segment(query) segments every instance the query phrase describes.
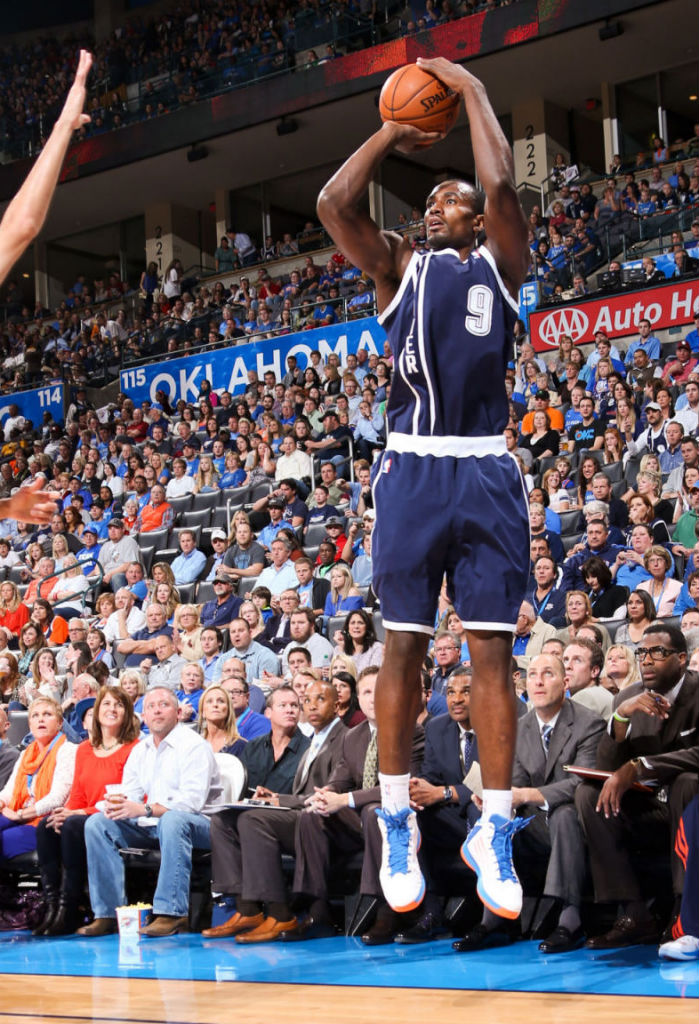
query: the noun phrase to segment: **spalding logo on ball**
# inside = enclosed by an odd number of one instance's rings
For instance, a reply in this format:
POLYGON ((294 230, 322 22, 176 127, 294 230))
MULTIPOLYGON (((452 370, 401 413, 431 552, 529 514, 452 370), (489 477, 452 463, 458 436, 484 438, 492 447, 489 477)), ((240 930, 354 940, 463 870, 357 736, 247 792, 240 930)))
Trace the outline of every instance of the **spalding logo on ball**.
POLYGON ((379 100, 379 111, 382 120, 411 125, 425 132, 438 132, 445 134, 451 129, 458 116, 460 97, 435 76, 415 65, 411 64, 398 69, 389 76, 382 88, 379 100))

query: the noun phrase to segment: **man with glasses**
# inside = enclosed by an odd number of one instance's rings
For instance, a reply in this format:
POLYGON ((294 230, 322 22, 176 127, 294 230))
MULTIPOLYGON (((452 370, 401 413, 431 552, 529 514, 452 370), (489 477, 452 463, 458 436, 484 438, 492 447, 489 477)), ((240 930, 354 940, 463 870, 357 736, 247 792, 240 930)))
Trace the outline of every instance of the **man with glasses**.
POLYGON ((233 583, 224 570, 220 568, 213 582, 214 598, 200 606, 200 622, 202 626, 214 626, 221 629, 228 628, 230 624, 238 615, 243 601, 233 593, 233 583))
POLYGON ((697 772, 686 769, 687 752, 696 751, 699 732, 699 676, 686 670, 687 654, 685 635, 675 626, 659 621, 646 628, 636 653, 641 667, 641 681, 623 689, 614 700, 614 713, 598 748, 597 767, 613 772, 600 788, 598 783, 584 782, 576 790, 576 804, 589 849, 596 902, 621 906, 620 914, 610 931, 587 940, 587 948, 602 949, 657 942, 661 927, 648 910, 630 852, 640 849, 647 854, 670 851, 673 890, 677 904, 682 891, 684 869, 674 849, 675 836, 684 809, 698 791, 697 772), (659 775, 659 766, 675 768, 661 775, 661 789, 639 792, 634 785, 659 775))
POLYGON ((437 666, 432 676, 432 692, 445 695, 447 687, 447 681, 460 662, 461 643, 458 637, 450 632, 445 632, 437 637, 433 648, 433 652, 437 666))
MULTIPOLYGON (((270 732, 271 727, 269 718, 250 707, 251 694, 249 685, 245 679, 245 672, 243 664, 237 659, 229 659, 223 666, 220 680, 218 684, 229 693, 235 714, 238 731, 242 738, 249 741, 259 736, 265 735, 270 732)), ((256 693, 263 694, 259 687, 254 687, 256 693)), ((264 708, 264 697, 261 697, 260 707, 264 708)))
POLYGON ((279 613, 273 615, 268 618, 262 636, 263 641, 270 646, 275 653, 280 654, 289 643, 291 639, 290 628, 291 616, 299 606, 299 597, 296 589, 288 589, 281 592, 279 599, 279 613))

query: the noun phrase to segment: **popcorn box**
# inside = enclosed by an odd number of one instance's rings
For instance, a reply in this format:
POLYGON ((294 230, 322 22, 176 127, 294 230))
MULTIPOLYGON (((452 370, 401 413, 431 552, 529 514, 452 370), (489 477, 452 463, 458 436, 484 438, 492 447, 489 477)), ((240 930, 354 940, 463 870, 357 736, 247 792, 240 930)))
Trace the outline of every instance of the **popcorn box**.
POLYGON ((116 908, 118 927, 120 939, 125 938, 138 941, 141 929, 147 922, 148 918, 152 911, 152 905, 141 903, 116 908))

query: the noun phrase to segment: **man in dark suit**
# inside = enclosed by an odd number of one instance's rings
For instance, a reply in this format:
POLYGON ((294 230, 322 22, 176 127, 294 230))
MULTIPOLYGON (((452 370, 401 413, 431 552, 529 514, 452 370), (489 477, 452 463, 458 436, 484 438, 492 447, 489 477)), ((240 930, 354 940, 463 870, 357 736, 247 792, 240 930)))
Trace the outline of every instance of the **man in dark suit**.
MULTIPOLYGON (((583 837, 575 809, 574 796, 579 778, 564 771, 564 764, 594 767, 597 747, 604 730, 604 720, 588 709, 566 698, 565 671, 561 659, 552 654, 541 654, 532 659, 527 672, 527 691, 532 710, 519 720, 513 771, 513 804, 517 817, 528 825, 518 832, 514 841, 514 858, 525 893, 535 891, 555 899, 560 909, 557 926, 539 947, 542 952, 555 953, 577 948, 584 940, 579 912, 585 876, 585 851, 583 837)), ((482 922, 454 947, 463 952, 499 945, 511 941, 512 934, 502 929, 501 920, 486 910, 482 922)))
POLYGON ((280 613, 270 616, 266 623, 262 635, 258 639, 266 645, 271 647, 276 654, 281 654, 291 641, 290 628, 290 616, 299 606, 299 597, 295 589, 282 590, 279 600, 280 613))
POLYGON ((480 816, 480 810, 473 801, 473 793, 463 782, 474 761, 478 760, 477 741, 470 722, 471 669, 458 665, 449 675, 446 686, 447 713, 431 719, 425 726, 425 753, 421 776, 412 776, 410 782, 410 797, 418 812, 418 820, 422 841, 419 857, 426 885, 426 892, 418 922, 397 935, 396 941, 404 945, 428 941, 443 931, 443 908, 447 893, 440 892, 441 867, 446 857, 457 854, 470 829, 480 816))
POLYGON ((674 850, 674 840, 682 813, 699 788, 696 771, 681 761, 671 776, 660 776, 662 787, 657 795, 632 789, 634 783, 652 777, 653 770, 662 769, 667 756, 696 748, 699 731, 699 675, 686 671, 686 639, 679 628, 660 622, 647 627, 637 651, 641 667, 642 682, 627 687, 615 697, 613 716, 598 748, 597 767, 613 771, 602 787, 588 781, 577 787, 576 805, 588 843, 596 902, 622 904, 622 912, 610 931, 587 940, 588 948, 605 949, 658 941, 659 927, 642 898, 639 882, 631 860, 631 850, 635 848, 656 852, 670 849, 674 895, 681 895, 684 869, 674 850))
MULTIPOLYGON (((330 682, 318 681, 309 686, 304 698, 305 718, 313 727, 314 735, 298 766, 290 794, 279 794, 258 785, 254 797, 271 806, 261 809, 247 809, 236 815, 217 815, 212 821, 213 889, 237 897, 237 912, 227 921, 202 933, 208 938, 236 936, 239 943, 265 942, 278 938, 281 932, 295 932, 298 923, 289 908, 281 861, 282 853, 293 853, 297 819, 303 816, 304 807, 316 790, 326 784, 341 754, 345 730, 337 714, 337 693, 330 682)), ((294 691, 281 686, 273 693, 273 697, 284 691, 294 691)))
MULTIPOLYGON (((317 791, 309 806, 312 813, 302 815, 297 822, 294 891, 311 899, 310 909, 300 928, 300 938, 316 938, 329 934, 330 912, 327 900, 327 882, 332 854, 340 850, 343 854, 364 849, 360 894, 376 897, 380 902, 376 922, 361 939, 366 945, 376 945, 392 941, 398 928, 398 917, 385 902, 380 884, 381 842, 376 811, 380 804, 374 697, 378 668, 368 667, 360 673, 357 685, 357 697, 367 720, 344 733, 342 755, 326 785, 317 791)), ((421 767, 424 744, 423 727, 416 726, 412 746, 411 774, 417 774, 421 767)))
POLYGON ((7 743, 6 738, 10 728, 10 722, 5 708, 0 706, 0 786, 4 786, 11 774, 15 763, 20 754, 18 748, 7 743))

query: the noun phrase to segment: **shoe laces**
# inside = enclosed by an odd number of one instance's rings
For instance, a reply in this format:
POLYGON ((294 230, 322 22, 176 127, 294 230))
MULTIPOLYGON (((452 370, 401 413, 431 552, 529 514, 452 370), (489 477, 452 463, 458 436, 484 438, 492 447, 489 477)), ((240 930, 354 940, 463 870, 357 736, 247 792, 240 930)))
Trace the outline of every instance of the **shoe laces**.
POLYGON ((490 819, 493 829, 491 841, 492 849, 496 860, 499 877, 503 881, 519 882, 514 870, 512 858, 512 840, 514 835, 528 824, 533 818, 516 818, 508 820, 496 815, 490 819))
POLYGON ((394 814, 390 814, 378 808, 376 812, 384 823, 386 830, 386 836, 388 844, 389 860, 389 869, 392 874, 402 873, 407 875, 408 869, 408 862, 411 833, 409 822, 411 813, 410 809, 405 809, 394 814))

